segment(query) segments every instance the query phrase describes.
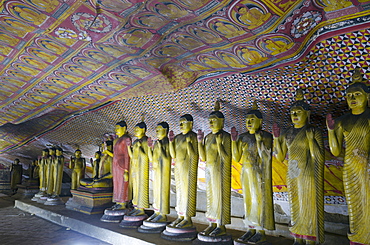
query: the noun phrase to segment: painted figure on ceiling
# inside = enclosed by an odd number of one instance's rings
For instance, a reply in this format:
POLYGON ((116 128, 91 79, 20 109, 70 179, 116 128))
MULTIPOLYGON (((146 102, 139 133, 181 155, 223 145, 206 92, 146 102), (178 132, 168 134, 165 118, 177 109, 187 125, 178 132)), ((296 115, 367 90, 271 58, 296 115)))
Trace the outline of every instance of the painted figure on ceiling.
POLYGON ((138 24, 145 26, 143 27, 148 27, 154 29, 158 29, 163 26, 168 22, 166 21, 158 16, 157 16, 153 14, 147 14, 149 15, 144 15, 139 17, 138 20, 138 24))
POLYGON ((236 26, 228 22, 218 20, 213 23, 214 27, 215 30, 227 38, 231 38, 242 35, 246 33, 245 31, 240 29, 236 26))
POLYGON ((223 39, 209 30, 199 27, 193 27, 189 29, 190 33, 192 33, 198 37, 200 39, 206 43, 211 44, 217 43, 223 41, 223 39))
POLYGON ((88 59, 84 57, 77 57, 73 59, 74 62, 93 71, 95 71, 101 67, 102 67, 102 65, 92 60, 88 59))
POLYGON ((176 35, 173 39, 174 42, 177 43, 183 47, 189 50, 192 50, 198 48, 202 46, 204 46, 204 44, 200 41, 196 39, 189 35, 185 34, 181 33, 183 34, 176 35))
POLYGON ((20 40, 11 36, 4 32, 0 32, 0 44, 1 42, 3 43, 10 46, 16 46, 19 42, 20 40))
POLYGON ((200 56, 199 59, 201 61, 208 66, 212 67, 213 68, 224 68, 228 67, 227 65, 222 63, 217 59, 213 57, 209 56, 200 56))
POLYGON ((155 10, 160 14, 165 17, 169 19, 177 19, 182 17, 188 14, 189 13, 185 10, 180 9, 176 4, 169 2, 162 2, 155 5, 155 10))
POLYGON ((264 23, 271 17, 271 13, 264 13, 259 7, 255 6, 248 6, 247 5, 243 6, 237 7, 238 19, 240 22, 246 25, 248 29, 254 29, 260 26, 264 23))
POLYGON ((32 79, 32 77, 24 74, 20 72, 13 70, 8 70, 8 72, 7 70, 8 74, 12 76, 20 79, 24 81, 30 81, 28 80, 32 79))
POLYGON ((261 42, 265 43, 265 48, 269 51, 271 55, 276 55, 284 52, 290 49, 294 44, 293 42, 289 43, 288 44, 287 40, 275 40, 271 38, 265 38, 261 40, 263 41, 261 42))
POLYGON ((255 50, 251 49, 253 48, 242 47, 240 50, 241 55, 244 60, 250 65, 252 65, 260 63, 269 58, 266 57, 263 57, 259 51, 255 50))
POLYGON ((29 57, 23 56, 25 57, 20 57, 23 61, 32 66, 39 69, 45 69, 48 65, 34 58, 30 57, 29 57))
POLYGON ((235 57, 231 54, 229 54, 225 52, 220 52, 219 56, 231 67, 236 68, 241 68, 245 67, 245 65, 240 63, 242 62, 240 61, 235 57))
POLYGON ((19 4, 12 7, 14 14, 26 21, 29 22, 33 23, 35 25, 40 25, 46 20, 47 16, 43 14, 39 13, 39 12, 24 5, 19 4))
POLYGON ((82 68, 75 65, 65 65, 64 68, 68 71, 78 75, 79 76, 86 78, 87 77, 92 73, 91 71, 87 71, 84 69, 82 69, 82 68))
POLYGON ((301 89, 297 90, 296 100, 290 108, 291 119, 294 126, 288 129, 280 136, 280 130, 275 123, 273 127, 274 139, 274 150, 277 160, 282 162, 288 155, 288 162, 287 183, 291 217, 291 224, 290 231, 295 240, 294 245, 324 243, 324 164, 325 160, 324 147, 321 130, 309 124, 310 111, 309 106, 303 99, 303 93, 301 89))
POLYGON ((38 41, 39 46, 44 48, 58 55, 60 55, 66 51, 67 49, 61 45, 50 40, 44 39, 42 39, 38 41))
POLYGON ((193 61, 185 61, 183 65, 184 67, 189 69, 193 71, 199 71, 211 69, 208 67, 206 67, 197 62, 193 61))
POLYGON ((51 63, 56 60, 57 56, 54 55, 46 52, 40 49, 34 48, 32 48, 28 50, 29 53, 49 63, 51 63))
POLYGON ((184 7, 192 10, 196 10, 196 9, 200 8, 208 2, 210 1, 208 0, 175 0, 180 4, 184 6, 184 7))
POLYGON ((349 220, 349 230, 348 237, 352 245, 360 245, 370 244, 370 233, 368 228, 370 225, 370 177, 369 173, 370 153, 370 110, 369 106, 370 100, 370 89, 363 79, 359 69, 356 69, 352 77, 353 84, 348 87, 346 91, 346 99, 348 106, 351 111, 334 120, 330 114, 327 117, 327 124, 330 150, 335 157, 341 153, 343 142, 345 142, 344 162, 343 171, 343 181, 345 194, 348 206, 349 220))
POLYGON ((0 53, 6 56, 10 53, 13 49, 7 46, 0 45, 0 53))
POLYGON ((92 50, 88 50, 85 54, 92 59, 93 59, 104 64, 106 64, 113 60, 113 58, 108 55, 101 52, 92 50))
MULTIPOLYGON (((20 33, 24 33, 31 32, 35 30, 35 28, 20 21, 19 20, 8 17, 5 17, 2 19, 4 24, 6 24, 6 26, 9 26, 14 28, 20 31, 20 33)), ((21 36, 23 36, 22 34, 21 36)))
POLYGON ((239 135, 234 126, 231 130, 233 159, 237 162, 241 162, 242 166, 242 171, 241 178, 243 194, 245 217, 244 221, 248 231, 237 240, 244 242, 259 243, 266 241, 265 230, 263 229, 275 230, 272 182, 272 145, 273 139, 272 135, 268 132, 261 130, 262 126, 262 114, 258 109, 256 102, 255 102, 252 109, 247 113, 246 120, 246 128, 249 131, 239 135))
POLYGON ((324 6, 324 11, 329 12, 346 8, 352 5, 352 2, 348 0, 320 0, 318 1, 323 3, 325 7, 324 6))
POLYGON ((60 4, 58 0, 27 0, 30 2, 40 9, 41 10, 49 13, 50 12, 51 12, 60 4))
POLYGON ((119 43, 126 45, 133 46, 137 48, 142 48, 149 40, 152 36, 153 34, 150 32, 146 30, 134 29, 135 30, 130 30, 130 31, 126 33, 122 33, 118 34, 117 38, 119 43))
POLYGON ((13 66, 21 71, 33 76, 36 76, 40 71, 36 69, 25 65, 20 63, 17 63, 13 64, 13 66))

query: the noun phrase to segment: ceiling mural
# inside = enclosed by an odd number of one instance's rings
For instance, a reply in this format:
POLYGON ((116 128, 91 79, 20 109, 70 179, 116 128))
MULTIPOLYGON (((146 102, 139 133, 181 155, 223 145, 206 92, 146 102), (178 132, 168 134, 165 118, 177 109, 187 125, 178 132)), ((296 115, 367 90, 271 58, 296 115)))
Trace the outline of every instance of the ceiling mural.
POLYGON ((1 1, 0 18, 0 79, 2 86, 0 94, 2 116, 0 120, 0 126, 9 123, 21 123, 54 110, 70 113, 89 109, 111 101, 139 96, 175 91, 187 87, 203 76, 254 72, 285 64, 297 60, 320 38, 340 32, 361 28, 369 22, 369 1, 349 0, 327 1, 323 0, 305 1, 277 0, 266 1, 248 0, 227 1, 223 0, 155 0, 151 1, 133 0, 20 0, 1 1))

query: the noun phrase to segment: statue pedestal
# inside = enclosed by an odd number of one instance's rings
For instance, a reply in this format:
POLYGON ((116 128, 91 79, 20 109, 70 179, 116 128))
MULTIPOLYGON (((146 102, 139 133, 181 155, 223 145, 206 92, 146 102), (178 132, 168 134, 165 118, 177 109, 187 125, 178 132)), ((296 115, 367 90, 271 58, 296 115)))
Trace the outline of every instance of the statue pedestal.
POLYGON ((170 222, 156 222, 146 221, 144 220, 142 225, 138 228, 138 232, 145 233, 161 233, 166 227, 170 222))
POLYGON ((66 208, 72 210, 80 212, 87 214, 96 214, 103 213, 106 208, 112 206, 112 198, 113 194, 112 192, 112 188, 99 188, 99 190, 91 188, 92 189, 86 188, 80 188, 76 190, 70 190, 73 197, 68 200, 66 204, 66 208))
POLYGON ((235 240, 234 241, 234 245, 240 245, 251 244, 266 245, 272 245, 270 242, 266 241, 255 243, 250 243, 247 241, 241 241, 237 239, 235 240))
POLYGON ((39 185, 38 180, 34 180, 28 180, 26 183, 17 185, 18 188, 16 196, 19 196, 19 198, 32 198, 35 194, 39 192, 39 185))
POLYGON ((167 240, 178 241, 189 241, 194 240, 197 236, 197 232, 195 227, 181 228, 179 228, 167 226, 166 228, 167 229, 162 232, 161 237, 167 240))
POLYGON ((206 236, 199 234, 198 233, 198 237, 191 243, 194 245, 232 245, 234 244, 231 235, 225 235, 212 237, 210 236, 206 236))
POLYGON ((11 191, 10 187, 11 183, 10 178, 10 171, 7 169, 0 169, 0 192, 6 193, 10 193, 11 191))
POLYGON ((146 214, 142 215, 134 216, 125 215, 119 226, 123 228, 134 229, 136 229, 142 225, 144 220, 148 218, 148 215, 146 214))
POLYGON ((64 205, 64 202, 59 198, 61 197, 57 196, 55 197, 48 197, 45 203, 43 204, 46 205, 64 205))

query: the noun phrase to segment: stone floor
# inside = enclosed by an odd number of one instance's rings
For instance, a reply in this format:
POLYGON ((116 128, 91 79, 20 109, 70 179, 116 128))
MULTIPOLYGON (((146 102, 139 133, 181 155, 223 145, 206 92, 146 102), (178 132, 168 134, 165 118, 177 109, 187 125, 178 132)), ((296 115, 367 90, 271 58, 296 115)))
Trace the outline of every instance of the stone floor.
POLYGON ((0 231, 0 244, 5 245, 105 245, 110 243, 108 243, 101 241, 68 229, 31 214, 18 209, 14 207, 14 198, 3 195, 0 194, 0 222, 1 226, 0 231))
MULTIPOLYGON (((148 244, 169 245, 173 244, 180 245, 189 245, 193 242, 175 242, 164 240, 157 234, 146 234, 140 233, 134 230, 120 228, 116 223, 104 223, 99 220, 102 215, 88 215, 70 210, 61 205, 57 206, 47 206, 33 202, 29 200, 17 200, 17 206, 23 209, 14 208, 15 199, 11 197, 0 194, 0 224, 2 224, 0 231, 0 244, 5 245, 21 245, 25 244, 30 245, 83 245, 118 244, 148 244), (53 223, 47 220, 51 220, 55 223, 53 223), (99 238, 99 240, 91 237, 99 238)), ((288 245, 293 244, 293 240, 283 237, 268 236, 268 241, 273 245, 288 245)), ((336 241, 331 239, 323 244, 327 245, 345 245, 349 244, 348 240, 339 237, 336 241)), ((228 229, 228 233, 235 239, 244 233, 241 231, 228 229)), ((207 226, 203 224, 196 224, 197 230, 201 231, 207 226)))

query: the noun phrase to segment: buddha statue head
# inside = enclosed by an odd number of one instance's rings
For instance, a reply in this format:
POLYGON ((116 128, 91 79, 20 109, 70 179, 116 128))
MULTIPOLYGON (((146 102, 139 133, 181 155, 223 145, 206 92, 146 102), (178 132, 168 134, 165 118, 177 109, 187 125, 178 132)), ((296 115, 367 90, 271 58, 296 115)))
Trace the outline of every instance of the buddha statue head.
POLYGON ((162 123, 158 123, 156 129, 156 135, 159 141, 160 140, 161 140, 167 136, 169 130, 169 126, 167 122, 160 122, 162 123))
POLYGON ((42 157, 48 157, 49 155, 49 149, 45 148, 46 149, 43 149, 42 153, 42 157))
POLYGON ((100 151, 96 151, 95 154, 95 158, 97 159, 101 159, 102 152, 100 151))
POLYGON ((351 110, 352 114, 358 115, 364 112, 370 102, 370 91, 369 87, 365 84, 359 68, 357 68, 354 73, 352 77, 352 82, 353 82, 346 90, 346 99, 348 106, 351 110))
POLYGON ((145 134, 147 129, 147 125, 145 123, 143 118, 142 117, 142 122, 139 123, 135 125, 134 130, 134 136, 138 138, 139 139, 141 139, 144 135, 145 137, 145 134))
POLYGON ((310 108, 308 104, 304 101, 304 98, 302 89, 298 89, 297 92, 296 96, 296 100, 292 105, 290 109, 290 113, 292 122, 294 126, 294 128, 301 128, 307 124, 309 123, 310 112, 310 108))
POLYGON ((257 131, 261 129, 262 125, 262 114, 258 109, 257 103, 258 102, 254 101, 252 109, 247 113, 246 120, 246 127, 250 134, 254 134, 257 131))
POLYGON ((75 158, 81 158, 82 154, 81 150, 79 149, 77 149, 74 154, 75 156, 75 158))
POLYGON ((51 156, 55 156, 56 150, 56 148, 54 147, 50 148, 49 149, 49 155, 51 156))
POLYGON ((56 156, 62 156, 63 154, 63 149, 59 147, 57 147, 56 150, 56 156))
POLYGON ((224 118, 225 118, 222 112, 219 111, 220 107, 220 105, 219 101, 216 101, 214 111, 210 113, 209 117, 208 118, 210 128, 212 132, 212 134, 216 134, 222 130, 224 126, 224 118))
POLYGON ((183 135, 184 135, 191 131, 193 127, 193 118, 190 114, 186 114, 180 117, 180 130, 183 135))
POLYGON ((127 126, 126 122, 122 120, 123 121, 121 121, 117 123, 116 124, 115 128, 115 132, 118 137, 120 137, 126 134, 127 132, 127 126))

